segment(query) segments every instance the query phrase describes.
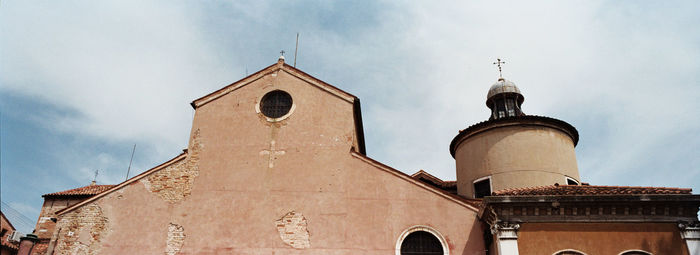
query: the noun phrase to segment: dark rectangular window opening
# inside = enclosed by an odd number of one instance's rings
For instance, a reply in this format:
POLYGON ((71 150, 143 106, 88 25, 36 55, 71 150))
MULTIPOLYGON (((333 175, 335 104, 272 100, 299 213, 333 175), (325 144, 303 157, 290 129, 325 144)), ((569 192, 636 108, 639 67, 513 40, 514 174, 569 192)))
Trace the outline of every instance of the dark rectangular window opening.
POLYGON ((579 185, 579 183, 575 180, 571 178, 567 178, 569 177, 565 178, 567 179, 567 185, 579 185))
POLYGON ((483 197, 491 195, 491 190, 490 178, 485 179, 474 183, 474 190, 475 198, 483 198, 483 197))

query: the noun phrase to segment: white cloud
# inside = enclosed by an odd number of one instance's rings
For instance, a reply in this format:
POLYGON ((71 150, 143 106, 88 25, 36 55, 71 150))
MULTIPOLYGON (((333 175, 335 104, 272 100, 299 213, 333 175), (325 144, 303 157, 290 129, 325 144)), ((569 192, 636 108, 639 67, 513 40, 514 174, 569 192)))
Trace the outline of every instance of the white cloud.
MULTIPOLYGON (((176 154, 185 145, 192 115, 188 102, 242 77, 245 65, 251 73, 273 62, 279 49, 293 50, 296 31, 301 32, 299 68, 362 98, 369 155, 409 174, 423 168, 444 179, 455 179, 454 164, 447 147, 458 130, 489 118, 484 96, 498 74, 491 64, 497 56, 505 59, 504 76, 516 82, 525 95, 524 112, 560 118, 578 127, 582 136, 578 154, 583 181, 611 184, 649 183, 655 185, 692 186, 700 190, 698 170, 691 164, 679 164, 676 156, 698 158, 688 151, 699 148, 697 139, 678 144, 667 142, 700 130, 696 109, 700 109, 698 79, 700 49, 695 3, 649 7, 654 3, 564 2, 516 2, 378 3, 374 6, 335 6, 328 3, 279 5, 264 2, 213 4, 209 5, 162 2, 117 2, 81 3, 49 2, 25 7, 23 3, 3 3, 0 28, 11 36, 0 39, 3 57, 0 61, 2 90, 32 96, 57 107, 71 109, 78 114, 47 116, 36 121, 65 133, 112 142, 138 142, 137 154, 144 153, 143 157, 163 159, 176 154), (680 182, 673 179, 645 180, 657 170, 644 167, 651 157, 674 166, 666 171, 687 171, 691 179, 680 182)), ((82 183, 98 165, 125 170, 127 156, 113 154, 88 160, 81 156, 68 160, 78 171, 71 176, 82 183)), ((103 176, 110 182, 124 178, 116 171, 103 176)), ((151 165, 138 165, 143 171, 151 165)))

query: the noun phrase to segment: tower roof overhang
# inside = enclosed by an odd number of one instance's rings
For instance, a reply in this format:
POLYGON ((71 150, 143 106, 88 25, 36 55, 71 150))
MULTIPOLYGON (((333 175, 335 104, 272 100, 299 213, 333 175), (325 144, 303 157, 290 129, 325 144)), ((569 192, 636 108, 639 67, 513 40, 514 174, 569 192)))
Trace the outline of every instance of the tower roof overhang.
POLYGON ((515 116, 484 121, 473 125, 465 129, 460 131, 458 135, 453 139, 450 145, 450 152, 453 158, 455 157, 455 153, 457 148, 461 142, 473 136, 492 129, 517 126, 540 126, 552 128, 563 132, 571 138, 574 146, 578 144, 579 136, 578 132, 573 126, 566 122, 558 119, 548 117, 531 115, 525 115, 523 116, 515 116))

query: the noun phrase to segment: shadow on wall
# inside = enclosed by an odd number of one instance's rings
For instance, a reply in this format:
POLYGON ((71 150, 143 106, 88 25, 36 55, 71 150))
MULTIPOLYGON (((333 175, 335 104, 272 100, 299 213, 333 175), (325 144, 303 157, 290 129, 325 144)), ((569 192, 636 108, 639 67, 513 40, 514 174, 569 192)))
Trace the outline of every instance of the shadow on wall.
MULTIPOLYGON (((485 245, 484 235, 484 231, 490 231, 487 225, 482 222, 477 218, 474 219, 474 224, 471 230, 467 241, 463 249, 462 255, 483 255, 488 248, 485 245)), ((452 245, 450 242, 450 246, 452 245)), ((452 249, 452 247, 449 248, 452 249)))
MULTIPOLYGON (((641 245, 640 243, 641 250, 646 251, 652 251, 653 247, 657 247, 657 254, 673 254, 678 251, 676 246, 675 248, 674 243, 671 239, 665 237, 657 240, 651 240, 651 241, 646 238, 643 239, 641 245), (656 245, 652 245, 653 242, 656 245)), ((682 244, 682 249, 687 252, 687 247, 684 241, 682 244)))

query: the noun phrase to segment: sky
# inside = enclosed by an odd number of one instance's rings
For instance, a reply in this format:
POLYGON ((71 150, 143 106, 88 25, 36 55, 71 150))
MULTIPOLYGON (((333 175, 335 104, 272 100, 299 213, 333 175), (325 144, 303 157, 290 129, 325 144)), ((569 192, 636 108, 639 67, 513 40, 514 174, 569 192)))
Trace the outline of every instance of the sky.
MULTIPOLYGON (((194 112, 188 103, 276 62, 281 50, 287 51, 287 63, 292 63, 296 34, 300 33, 297 68, 361 98, 367 156, 410 174, 422 169, 444 180, 455 180, 455 163, 449 152, 449 144, 459 130, 489 118, 485 95, 499 75, 493 63, 498 57, 504 60, 503 77, 514 82, 524 94, 524 113, 558 118, 575 126, 581 135, 576 151, 581 180, 596 185, 687 187, 700 193, 700 29, 700 3, 691 1, 456 1, 259 1, 0 1, 0 200, 29 219, 38 219, 43 194, 89 185, 98 169, 97 184, 115 184, 125 180, 134 143, 136 147, 130 177, 178 155, 186 146, 194 112)), ((20 230, 29 233, 34 226, 23 226, 20 230)))

